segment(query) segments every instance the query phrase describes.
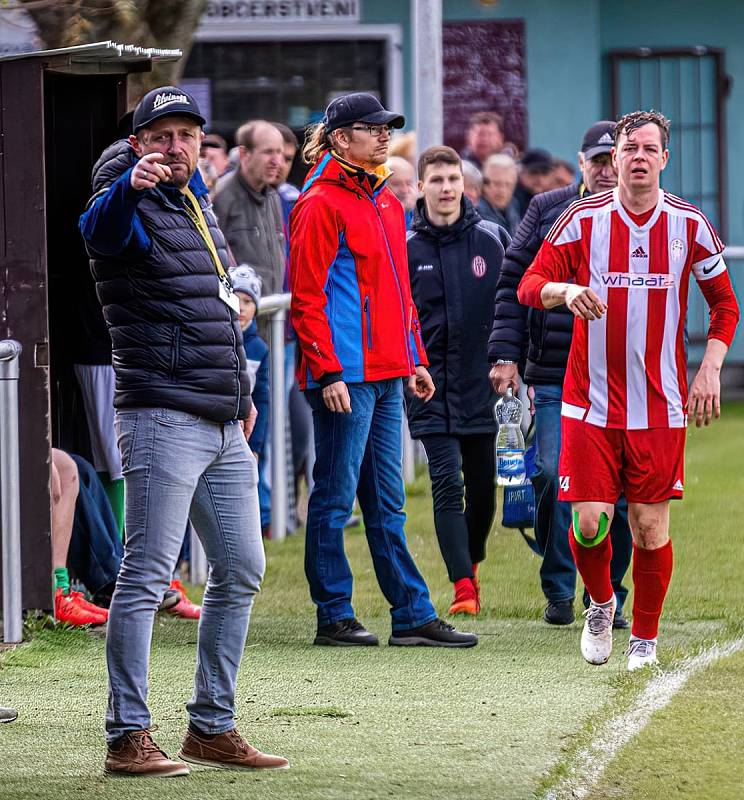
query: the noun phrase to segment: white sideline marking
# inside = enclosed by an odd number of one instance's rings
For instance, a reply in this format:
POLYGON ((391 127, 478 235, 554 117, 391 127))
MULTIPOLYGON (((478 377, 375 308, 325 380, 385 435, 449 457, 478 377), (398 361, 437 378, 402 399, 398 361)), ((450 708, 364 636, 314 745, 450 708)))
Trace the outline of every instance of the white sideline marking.
POLYGON ((635 702, 631 710, 607 721, 595 735, 592 743, 578 754, 569 768, 569 774, 544 794, 544 800, 581 800, 595 787, 605 769, 623 747, 645 727, 654 713, 667 706, 674 696, 685 684, 691 676, 707 667, 719 659, 727 657, 744 648, 744 636, 722 645, 717 644, 695 656, 684 660, 676 669, 652 678, 635 702))

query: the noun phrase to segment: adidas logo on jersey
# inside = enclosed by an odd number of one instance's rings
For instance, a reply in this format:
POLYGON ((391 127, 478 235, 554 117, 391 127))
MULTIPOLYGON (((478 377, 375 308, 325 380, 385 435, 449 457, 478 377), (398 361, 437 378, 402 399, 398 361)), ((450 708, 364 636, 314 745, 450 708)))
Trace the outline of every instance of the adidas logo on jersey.
POLYGON ((417 267, 417 271, 423 272, 426 271, 433 271, 435 267, 431 264, 422 264, 417 267))
POLYGON ((683 484, 680 479, 677 479, 674 484, 673 486, 673 490, 676 491, 684 491, 684 487, 683 484))
POLYGON ((646 253, 642 246, 638 246, 631 254, 631 258, 639 258, 644 259, 648 258, 646 253))

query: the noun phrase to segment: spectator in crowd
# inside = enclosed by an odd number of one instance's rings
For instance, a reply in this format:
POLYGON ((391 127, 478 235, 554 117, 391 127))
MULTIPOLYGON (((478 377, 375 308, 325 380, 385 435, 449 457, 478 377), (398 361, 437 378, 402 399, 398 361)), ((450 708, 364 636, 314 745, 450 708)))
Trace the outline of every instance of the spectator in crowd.
POLYGON ((389 157, 401 157, 408 161, 413 167, 415 165, 417 145, 417 140, 415 131, 407 131, 409 132, 394 134, 389 145, 388 153, 389 157))
POLYGON ((281 200, 283 217, 287 230, 289 221, 289 215, 299 195, 299 189, 287 181, 296 157, 299 146, 298 140, 292 129, 282 123, 273 123, 281 135, 283 140, 282 151, 282 157, 279 170, 275 179, 271 184, 277 191, 281 200))
POLYGON ((482 196, 483 186, 483 176, 479 168, 469 161, 463 159, 461 166, 463 174, 464 192, 465 197, 470 201, 473 206, 477 208, 482 196))
MULTIPOLYGON (((526 360, 523 377, 534 393, 538 473, 533 477, 536 499, 535 535, 544 554, 540 570, 541 586, 547 602, 543 618, 550 624, 565 625, 574 621, 574 600, 576 588, 576 568, 566 533, 570 524, 570 503, 557 501, 562 390, 574 324, 573 314, 563 305, 547 311, 529 310, 517 300, 517 286, 553 224, 572 203, 580 198, 612 189, 617 185, 617 174, 611 160, 614 125, 612 121, 598 121, 584 135, 578 160, 582 183, 542 194, 533 199, 517 234, 508 249, 497 288, 493 325, 488 350, 493 386, 498 393, 504 393, 509 385, 519 386, 518 366, 526 360)), ((627 628, 628 624, 621 612, 628 590, 621 584, 631 558, 631 538, 627 518, 627 503, 622 497, 617 505, 611 534, 613 543, 612 580, 617 600, 615 627, 627 628)))
POLYGON ((246 442, 253 424, 244 348, 238 320, 239 304, 227 277, 228 250, 197 167, 204 120, 193 97, 178 87, 159 87, 146 94, 135 109, 131 139, 112 148, 111 158, 126 156, 113 183, 94 172, 94 196, 80 222, 112 340, 116 380, 117 425, 126 485, 126 534, 125 553, 110 608, 106 649, 110 691, 106 721, 108 774, 169 776, 189 774, 187 763, 169 759, 151 738, 151 717, 146 703, 149 654, 155 610, 172 578, 189 516, 203 543, 210 569, 198 633, 195 689, 188 706, 190 723, 179 754, 182 759, 225 768, 274 768, 288 765, 285 759, 260 753, 245 742, 235 728, 235 686, 248 628, 251 605, 262 580, 265 564, 258 509, 256 464, 246 442))
MULTIPOLYGON (((51 486, 51 527, 52 561, 54 580, 54 616, 56 621, 73 626, 96 625, 106 624, 108 618, 108 610, 87 601, 82 593, 71 589, 68 567, 68 554, 71 544, 79 487, 78 467, 72 457, 61 450, 53 448, 52 453, 51 486)), ((94 592, 100 586, 90 586, 94 592)), ((96 563, 100 571, 101 565, 96 563)))
POLYGON ((520 217, 513 197, 517 182, 518 169, 516 163, 510 156, 501 154, 490 156, 484 167, 482 197, 476 208, 483 219, 494 222, 502 227, 511 236, 515 233, 520 221, 520 217))
POLYGON ((520 219, 524 217, 528 206, 533 197, 552 188, 552 180, 553 160, 549 152, 543 149, 535 148, 526 151, 519 162, 518 182, 514 194, 514 200, 520 219))
POLYGON ((413 299, 420 316, 421 330, 435 387, 434 397, 427 403, 414 396, 406 397, 410 435, 421 440, 426 452, 433 496, 435 529, 450 581, 454 584, 454 599, 448 613, 477 614, 480 609, 480 589, 477 577, 478 564, 485 559, 485 546, 495 512, 495 468, 494 451, 496 427, 493 415, 494 393, 483 367, 487 359, 487 345, 497 281, 509 237, 500 226, 482 219, 464 194, 461 160, 456 151, 448 147, 430 147, 421 154, 418 167, 420 198, 408 243, 408 261, 413 299))
POLYGON ((0 706, 0 724, 5 723, 10 723, 14 721, 18 718, 18 714, 17 710, 13 708, 0 706))
MULTIPOLYGON (((221 181, 215 191, 214 208, 230 248, 238 263, 252 264, 262 280, 263 293, 267 295, 281 293, 284 283, 286 258, 284 230, 280 198, 273 186, 277 181, 284 162, 284 144, 282 135, 273 124, 260 120, 244 123, 236 132, 236 140, 240 148, 240 167, 221 181)), ((269 342, 269 321, 261 319, 258 324, 259 336, 269 342)))
MULTIPOLYGON (((248 265, 242 264, 230 270, 230 278, 240 303, 239 323, 242 331, 253 404, 257 412, 257 418, 249 441, 249 445, 260 465, 265 461, 269 413, 269 349, 265 342, 258 336, 255 317, 261 297, 261 280, 254 269, 248 265)), ((259 479, 258 490, 262 531, 267 532, 271 521, 271 503, 270 490, 264 478, 264 471, 259 468, 259 479)))
POLYGON ((417 194, 415 186, 415 170, 409 161, 399 156, 393 156, 388 159, 386 166, 391 173, 387 185, 400 202, 403 207, 405 215, 406 228, 409 228, 413 218, 413 211, 416 204, 417 194))
POLYGON ((469 119, 465 136, 466 140, 466 146, 461 153, 463 159, 469 161, 482 170, 490 156, 503 153, 516 158, 518 152, 515 144, 506 142, 505 138, 503 117, 497 113, 490 111, 475 112, 469 119))
POLYGON ((217 134, 211 133, 204 136, 200 150, 200 158, 210 163, 213 169, 217 180, 229 172, 233 169, 229 159, 227 143, 223 137, 217 134))
POLYGON ((574 165, 565 160, 557 158, 553 160, 553 167, 552 174, 553 182, 552 189, 562 188, 574 185, 576 182, 576 170, 574 165))
POLYGON ((316 458, 306 526, 305 568, 318 617, 317 645, 377 645, 379 640, 356 620, 351 602, 353 577, 344 552, 343 532, 357 493, 378 581, 391 607, 392 625, 391 645, 468 647, 478 643, 474 634, 462 634, 436 617, 426 585, 407 548, 404 527, 405 492, 401 466, 402 380, 407 377, 410 390, 422 400, 430 399, 435 390, 428 372, 406 267, 405 228, 402 208, 386 185, 388 148, 391 129, 403 127, 404 117, 386 110, 370 93, 352 93, 332 100, 322 121, 309 131, 302 157, 313 166, 292 216, 292 262, 303 267, 292 272, 292 311, 301 350, 297 377, 313 409, 316 458))

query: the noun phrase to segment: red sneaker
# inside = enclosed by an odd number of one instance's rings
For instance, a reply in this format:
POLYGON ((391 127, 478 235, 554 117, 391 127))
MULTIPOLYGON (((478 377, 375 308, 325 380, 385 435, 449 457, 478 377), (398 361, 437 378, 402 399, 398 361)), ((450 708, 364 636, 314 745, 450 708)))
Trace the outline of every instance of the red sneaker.
POLYGON ((106 621, 108 620, 109 613, 108 609, 100 607, 86 600, 82 592, 70 591, 70 596, 73 596, 79 606, 94 614, 103 615, 106 621))
POLYGON ((57 622, 64 623, 72 626, 101 625, 107 623, 108 613, 104 610, 92 605, 83 599, 81 604, 82 595, 78 592, 72 592, 65 596, 60 587, 55 592, 54 607, 54 617, 57 622))
POLYGON ((182 618, 199 620, 202 607, 190 601, 180 580, 173 580, 170 585, 170 588, 179 591, 181 595, 181 600, 174 606, 168 610, 168 613, 182 618))
POLYGON ((476 589, 472 579, 468 577, 456 581, 454 585, 455 591, 455 595, 454 600, 449 610, 450 615, 462 614, 477 615, 479 609, 478 600, 476 589))
POLYGON ((477 606, 479 612, 481 610, 481 606, 480 585, 478 577, 478 571, 479 563, 475 562, 477 563, 473 563, 473 576, 472 580, 475 588, 477 600, 477 606))

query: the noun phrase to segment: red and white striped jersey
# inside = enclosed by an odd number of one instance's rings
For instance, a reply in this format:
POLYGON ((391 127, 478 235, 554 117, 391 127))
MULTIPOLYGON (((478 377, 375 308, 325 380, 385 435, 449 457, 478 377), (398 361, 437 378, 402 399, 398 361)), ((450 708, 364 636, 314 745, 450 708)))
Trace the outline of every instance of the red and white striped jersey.
POLYGON ((553 226, 519 288, 519 301, 542 308, 540 293, 545 283, 573 281, 592 288, 607 304, 607 313, 599 320, 576 319, 564 385, 562 414, 602 427, 632 429, 685 427, 687 394, 686 357, 684 335, 690 273, 692 271, 712 309, 710 335, 730 345, 738 319, 738 309, 722 254, 723 244, 709 222, 695 206, 660 189, 657 205, 645 223, 640 225, 621 205, 617 189, 574 202, 553 226))

